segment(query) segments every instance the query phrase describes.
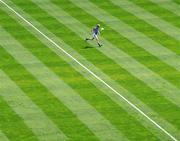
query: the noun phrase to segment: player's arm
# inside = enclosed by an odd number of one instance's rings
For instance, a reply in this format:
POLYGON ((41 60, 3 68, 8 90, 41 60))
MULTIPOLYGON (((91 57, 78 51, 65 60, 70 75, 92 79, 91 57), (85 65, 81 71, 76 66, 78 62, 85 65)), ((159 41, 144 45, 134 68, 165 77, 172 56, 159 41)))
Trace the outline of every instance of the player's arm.
POLYGON ((98 35, 100 35, 100 30, 98 30, 98 35))

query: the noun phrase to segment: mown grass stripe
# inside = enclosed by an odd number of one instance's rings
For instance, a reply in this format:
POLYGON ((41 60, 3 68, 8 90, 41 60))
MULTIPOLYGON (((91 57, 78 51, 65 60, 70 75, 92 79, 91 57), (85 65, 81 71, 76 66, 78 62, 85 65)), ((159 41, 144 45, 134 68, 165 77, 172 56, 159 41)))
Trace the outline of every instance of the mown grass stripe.
MULTIPOLYGON (((122 21, 136 29, 137 31, 141 32, 153 40, 159 43, 165 47, 172 51, 178 55, 180 54, 179 45, 180 47, 180 41, 170 36, 164 32, 163 32, 154 26, 153 26, 149 24, 145 21, 135 16, 134 14, 127 11, 110 1, 109 0, 101 3, 99 3, 95 0, 90 0, 93 2, 101 8, 108 12, 112 15, 119 19, 123 20, 122 21)), ((142 48, 140 48, 136 45, 130 42, 129 41, 129 40, 123 37, 115 31, 113 30, 109 27, 105 25, 102 26, 105 27, 106 30, 102 33, 104 33, 103 36, 105 36, 107 38, 113 38, 109 40, 117 43, 115 44, 119 44, 119 47, 130 53, 134 50, 137 52, 142 52, 140 53, 144 55, 142 56, 152 56, 151 54, 146 51, 142 48), (123 44, 126 40, 126 44, 124 46, 122 43, 123 41, 123 44), (106 35, 111 34, 108 36, 106 35)), ((177 24, 178 22, 178 18, 174 17, 175 18, 172 17, 171 21, 176 21, 177 24)), ((174 26, 175 25, 166 20, 164 20, 162 17, 156 16, 160 18, 174 26)), ((148 59, 139 59, 140 61, 143 60, 147 61, 151 60, 150 58, 148 59)), ((148 18, 148 20, 152 21, 157 19, 148 18)), ((133 51, 132 56, 138 55, 134 52, 133 51)), ((126 5, 123 7, 130 7, 130 5, 126 5)), ((88 19, 89 20, 91 24, 92 18, 88 19)), ((165 17, 168 17, 168 15, 164 14, 165 17)), ((152 63, 148 62, 151 64, 149 65, 154 64, 152 60, 152 63)), ((139 5, 135 4, 136 6, 141 7, 143 6, 137 6, 139 5)), ((148 12, 150 12, 149 11, 143 8, 145 10, 148 12)), ((64 5, 62 6, 64 7, 68 4, 64 5)), ((160 11, 159 11, 159 13, 164 13, 160 11)), ((154 16, 155 14, 151 12, 154 16)), ((162 62, 161 64, 166 64, 162 62)), ((52 1, 57 1, 55 0, 54 0, 52 1)), ((133 1, 130 2, 133 3, 133 1)), ((70 10, 68 11, 73 11, 71 10, 70 10)), ((82 14, 81 14, 79 15, 84 15, 82 14)), ((152 57, 155 58, 155 57, 156 56, 152 57)))
POLYGON ((180 20, 179 16, 178 16, 170 11, 164 8, 159 5, 156 4, 149 0, 145 1, 134 0, 131 2, 135 3, 141 7, 142 7, 147 10, 154 14, 155 15, 156 15, 167 21, 172 24, 175 25, 175 26, 180 28, 180 20))
MULTIPOLYGON (((57 126, 59 128, 64 132, 69 140, 75 140, 80 141, 78 140, 100 141, 81 121, 62 103, 54 96, 35 78, 21 65, 17 63, 17 61, 9 54, 7 52, 4 48, 0 46, 0 50, 1 58, 0 67, 18 86, 31 98, 33 102, 37 104, 43 111, 57 126)), ((19 40, 18 35, 25 42, 24 46, 29 46, 35 52, 37 56, 44 56, 47 63, 51 66, 53 63, 53 68, 60 67, 59 70, 65 69, 66 70, 71 70, 65 66, 63 62, 58 61, 54 60, 52 56, 53 56, 52 52, 45 49, 43 44, 39 42, 35 37, 29 36, 28 31, 23 33, 19 25, 15 26, 15 22, 7 20, 7 16, 5 22, 4 22, 8 29, 12 27, 13 24, 13 30, 10 29, 10 31, 19 40), (32 45, 36 47, 34 49, 32 45), (46 56, 43 55, 46 54, 46 56)), ((8 126, 9 119, 8 118, 9 116, 14 117, 9 114, 7 108, 9 106, 6 105, 2 107, 2 103, 0 100, 0 107, 4 110, 1 110, 0 115, 0 120, 6 125, 0 127, 4 130, 6 127, 8 131, 8 135, 15 140, 20 141, 20 140, 27 141, 28 139, 31 141, 33 140, 33 136, 28 134, 27 130, 23 130, 22 125, 14 118, 16 125, 15 125, 10 122, 10 126, 8 126), (26 132, 26 136, 22 139, 18 139, 18 136, 13 136, 16 132, 20 132, 20 136, 24 136, 22 130, 26 132), (17 129, 21 128, 21 130, 12 130, 17 125, 17 129)), ((64 76, 67 77, 68 72, 64 71, 64 76)), ((0 11, 0 16, 5 16, 0 11)))
MULTIPOLYGON (((16 114, 16 113, 8 104, 4 98, 0 95, 0 106, 1 110, 0 115, 0 128, 3 132, 8 138, 11 141, 38 141, 38 139, 37 137, 32 131, 24 122, 22 118, 16 114)), ((2 93, 1 90, 0 88, 0 93, 2 93)), ((2 48, 0 45, 0 49, 2 48)))
POLYGON ((5 134, 0 130, 0 141, 9 141, 9 140, 5 134))
MULTIPOLYGON (((29 16, 27 16, 27 14, 26 14, 26 17, 28 17, 28 19, 31 19, 31 21, 33 24, 36 23, 37 24, 38 23, 32 20, 32 18, 30 18, 29 16), (32 21, 33 21, 33 22, 32 21)), ((48 35, 51 35, 51 33, 48 32, 48 35)), ((37 27, 39 27, 39 23, 37 27)), ((68 49, 67 47, 66 49, 68 49)), ((41 30, 44 31, 44 30, 41 30)), ((19 11, 19 10, 18 10, 19 11)), ((21 13, 22 13, 22 12, 21 13)), ((24 15, 24 14, 23 14, 24 15)), ((53 39, 54 39, 54 38, 53 39)), ((45 42, 46 42, 46 41, 45 42)), ((60 43, 61 44, 61 43, 60 43)), ((73 63, 73 62, 72 62, 73 63)))
MULTIPOLYGON (((172 102, 179 106, 180 106, 180 97, 178 100, 177 98, 180 92, 180 90, 159 76, 155 73, 154 73, 150 70, 144 66, 142 65, 127 54, 120 50, 116 48, 110 43, 106 40, 104 39, 103 41, 106 46, 108 46, 108 48, 101 48, 100 51, 113 60, 118 64, 124 68, 136 77, 138 78, 147 84, 147 85, 156 90, 172 102)), ((43 1, 43 2, 36 0, 31 0, 37 4, 52 16, 56 18, 57 20, 65 25, 70 29, 80 36, 82 38, 84 38, 86 34, 85 31, 89 30, 82 24, 67 13, 66 12, 47 1, 43 1), (69 24, 69 23, 73 23, 74 24, 69 24)))
POLYGON ((149 12, 135 4, 127 0, 120 0, 122 1, 116 0, 110 0, 111 2, 125 10, 133 14, 137 17, 145 21, 149 24, 157 28, 163 32, 176 39, 180 41, 180 29, 172 25, 164 20, 149 12))
POLYGON ((120 34, 127 38, 132 42, 142 48, 143 48, 158 58, 162 61, 173 67, 179 71, 180 71, 180 57, 173 52, 166 48, 160 44, 151 39, 142 33, 136 30, 130 26, 123 22, 119 19, 113 16, 100 8, 96 5, 87 0, 83 1, 79 0, 69 0, 73 3, 91 15, 92 15, 104 23, 109 26, 120 34))
POLYGON ((179 16, 180 16, 180 5, 179 5, 175 3, 171 0, 163 0, 165 1, 161 0, 149 0, 152 2, 166 9, 179 16))
POLYGON ((100 114, 90 105, 84 100, 66 84, 61 80, 43 64, 34 56, 27 50, 23 47, 10 35, 1 28, 0 29, 1 33, 3 33, 3 37, 0 37, 0 39, 5 49, 20 63, 30 72, 53 94, 68 107, 71 111, 75 113, 80 120, 101 140, 103 141, 110 140, 117 140, 121 139, 125 141, 126 140, 127 140, 113 125, 100 114), (15 47, 17 48, 13 48, 13 45, 17 46, 15 47))
MULTIPOLYGON (((67 63, 64 63, 59 57, 62 57, 64 55, 59 53, 59 56, 54 53, 60 52, 57 50, 53 53, 37 39, 33 36, 27 31, 13 20, 6 14, 0 11, 1 16, 4 17, 3 23, 1 23, 5 29, 13 35, 18 41, 22 43, 24 47, 28 48, 28 49, 54 72, 61 78, 85 99, 92 105, 101 113, 126 136, 131 140, 137 141, 138 140, 142 140, 148 136, 150 140, 158 140, 153 134, 145 128, 154 128, 152 125, 148 126, 149 122, 145 123, 145 127, 142 126, 142 116, 140 119, 136 114, 138 113, 130 113, 128 107, 124 106, 125 111, 119 107, 120 100, 117 105, 112 101, 105 95, 95 87, 93 85, 97 86, 100 83, 93 79, 92 79, 93 84, 89 83, 86 79, 77 74, 78 73, 67 64, 68 63, 73 63, 67 56, 63 58, 67 63), (139 122, 134 119, 135 115, 139 122), (125 109, 127 112, 131 114, 126 114, 125 109), (13 29, 15 30, 11 30, 11 26, 13 29)), ((69 131, 63 130, 63 126, 67 126, 67 124, 60 120, 62 115, 61 114, 59 121, 63 123, 59 126, 66 135, 74 140, 95 140, 95 139, 88 136, 84 134, 84 129, 78 125, 74 125, 77 121, 73 120, 69 122, 71 126, 77 127, 75 133, 79 132, 78 136, 82 138, 78 139, 71 136, 68 136, 69 131)), ((7 72, 10 77, 15 81, 17 81, 13 72, 16 70, 12 69, 8 70, 8 67, 3 71, 7 72)), ((25 75, 24 71, 20 68, 18 64, 8 59, 22 74, 26 79, 28 75, 25 75)), ((47 95, 41 95, 45 93, 43 90, 40 97, 44 97, 39 101, 45 100, 52 101, 52 100, 48 100, 47 95)), ((85 73, 83 69, 77 64, 76 70, 78 67, 82 73, 85 73)), ((65 49, 70 48, 70 46, 65 46, 62 40, 61 44, 65 49)), ((55 107, 59 114, 63 108, 59 109, 55 107)), ((66 120, 71 120, 69 116, 65 115, 66 120)), ((6 66, 6 59, 3 59, 5 68, 6 66)), ((163 141, 164 137, 159 135, 159 138, 163 141)), ((4 54, 3 58, 9 58, 6 52, 6 57, 4 54)), ((49 101, 47 107, 52 107, 49 101)), ((106 89, 105 87, 103 92, 108 93, 106 89)), ((100 89, 105 86, 100 85, 99 87, 100 89)), ((84 63, 88 66, 89 66, 89 63, 84 63)), ((123 106, 126 103, 121 102, 123 106)), ((21 76, 20 72, 18 76, 21 76)), ((40 89, 37 86, 36 89, 40 89)), ((118 99, 115 96, 114 99, 118 99)), ((43 111, 47 111, 44 108, 43 111)), ((148 113, 152 113, 149 110, 148 113)), ((167 129, 171 129, 169 126, 167 129)), ((5 54, 6 51, 3 49, 5 54)), ((49 111, 51 114, 53 110, 52 111, 49 111)), ((30 84, 32 87, 34 85, 30 84)), ((53 99, 53 104, 55 102, 53 99)), ((86 74, 85 77, 88 77, 86 74)), ((77 58, 81 60, 81 58, 77 58)), ((93 76, 89 76, 91 78, 93 76)), ((39 93, 33 94, 35 95, 39 93)), ((144 105, 141 107, 145 107, 144 105)), ((111 95, 114 96, 114 94, 111 95)), ((46 40, 45 43, 46 45, 46 40)), ((58 118, 60 117, 55 117, 58 118)))
POLYGON ((174 3, 179 4, 180 4, 180 1, 178 0, 173 0, 174 3))
MULTIPOLYGON (((7 102, 11 107, 24 121, 31 129, 38 138, 41 141, 41 140, 44 141, 54 140, 55 141, 62 140, 62 141, 66 140, 66 138, 64 134, 53 124, 46 116, 26 95, 3 71, 0 71, 0 78, 3 83, 2 85, 1 83, 1 95, 7 102)), ((0 38, 1 42, 5 42, 8 42, 4 40, 2 40, 0 38)), ((2 32, 1 28, 0 31, 2 32)))

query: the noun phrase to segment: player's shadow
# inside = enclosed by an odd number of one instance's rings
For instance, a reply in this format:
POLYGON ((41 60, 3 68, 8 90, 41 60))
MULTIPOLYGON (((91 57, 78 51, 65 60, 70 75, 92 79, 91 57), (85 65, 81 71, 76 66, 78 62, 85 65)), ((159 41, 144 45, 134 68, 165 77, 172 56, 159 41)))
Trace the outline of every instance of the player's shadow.
POLYGON ((89 46, 85 46, 84 49, 88 49, 93 48, 95 47, 89 46))

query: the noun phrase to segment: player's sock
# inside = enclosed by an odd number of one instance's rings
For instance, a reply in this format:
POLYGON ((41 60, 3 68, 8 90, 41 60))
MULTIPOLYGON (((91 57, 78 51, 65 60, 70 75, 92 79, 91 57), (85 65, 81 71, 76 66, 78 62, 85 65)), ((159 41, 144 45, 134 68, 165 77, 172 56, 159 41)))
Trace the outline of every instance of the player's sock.
POLYGON ((85 41, 92 40, 94 39, 92 38, 93 39, 90 38, 86 38, 85 41))
POLYGON ((98 42, 98 46, 101 47, 103 45, 99 43, 98 42))

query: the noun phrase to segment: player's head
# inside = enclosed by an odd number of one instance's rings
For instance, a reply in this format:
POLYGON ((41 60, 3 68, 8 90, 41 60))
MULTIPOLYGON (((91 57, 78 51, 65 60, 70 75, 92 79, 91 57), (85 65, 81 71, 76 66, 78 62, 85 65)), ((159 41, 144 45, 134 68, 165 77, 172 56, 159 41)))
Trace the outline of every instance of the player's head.
POLYGON ((98 27, 100 27, 100 24, 95 25, 98 27))

